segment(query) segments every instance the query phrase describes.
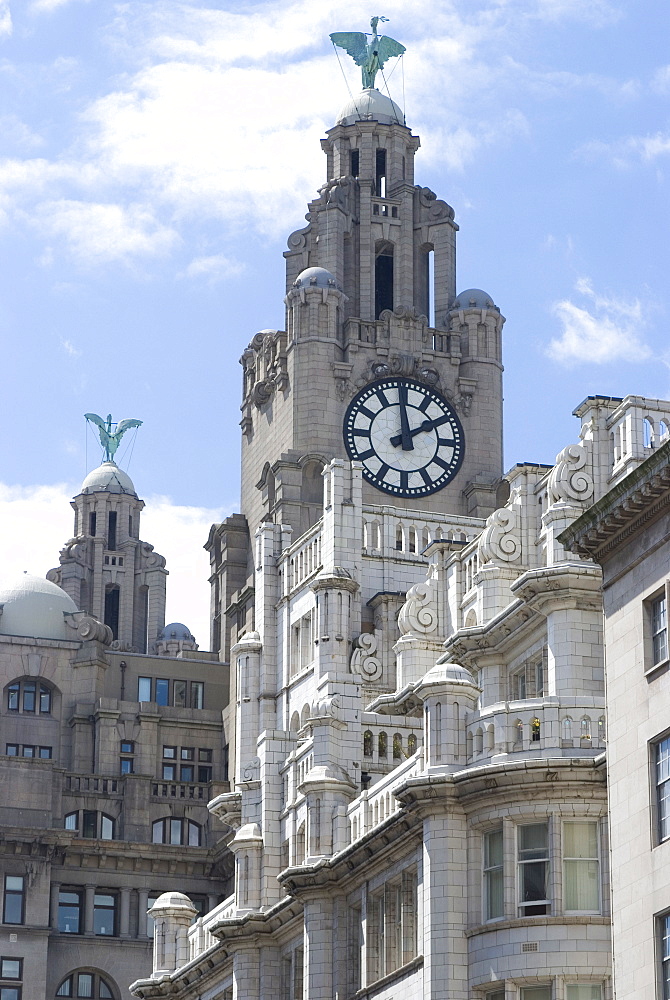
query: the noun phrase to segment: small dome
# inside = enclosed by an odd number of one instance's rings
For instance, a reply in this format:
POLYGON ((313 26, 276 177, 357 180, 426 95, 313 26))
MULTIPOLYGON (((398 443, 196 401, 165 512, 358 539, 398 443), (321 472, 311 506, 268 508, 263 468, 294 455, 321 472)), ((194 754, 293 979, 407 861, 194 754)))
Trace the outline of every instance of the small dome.
POLYGON ((309 286, 323 288, 337 288, 339 287, 334 276, 325 268, 314 266, 306 269, 301 272, 295 280, 293 284, 295 288, 305 287, 309 286))
POLYGON ((345 104, 339 113, 336 125, 348 125, 360 121, 372 120, 385 124, 396 124, 405 125, 405 119, 402 111, 397 104, 377 90, 369 88, 363 91, 345 104))
POLYGON ((494 303, 490 295, 481 289, 467 289, 456 296, 451 308, 456 309, 478 308, 495 309, 499 308, 494 303))
POLYGON ((166 640, 181 640, 195 642, 194 638, 189 629, 184 625, 180 623, 172 623, 165 626, 160 633, 159 639, 166 640))
POLYGON ((65 623, 64 614, 77 612, 78 608, 70 596, 57 585, 43 578, 23 573, 16 581, 0 589, 0 604, 3 608, 0 618, 0 634, 53 639, 78 639, 77 634, 65 623))
POLYGON ((181 909, 190 911, 195 914, 197 912, 190 898, 184 894, 176 891, 169 891, 160 895, 156 900, 148 912, 156 915, 157 911, 168 909, 181 909))
POLYGON ((87 475, 81 487, 81 494, 89 494, 99 492, 105 492, 115 494, 128 494, 136 496, 135 488, 130 477, 113 462, 107 461, 87 475))

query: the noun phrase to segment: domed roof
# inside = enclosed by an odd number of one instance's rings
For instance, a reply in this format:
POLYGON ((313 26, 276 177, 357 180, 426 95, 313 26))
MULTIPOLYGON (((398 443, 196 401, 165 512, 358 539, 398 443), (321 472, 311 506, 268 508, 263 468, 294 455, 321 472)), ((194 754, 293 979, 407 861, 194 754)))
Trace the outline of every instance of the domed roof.
POLYGON ((336 124, 341 125, 348 125, 360 121, 372 120, 385 124, 405 124, 405 119, 402 111, 396 103, 376 89, 371 88, 364 90, 347 102, 342 108, 338 116, 336 124))
POLYGON ((65 622, 63 614, 77 612, 78 608, 70 596, 57 585, 43 578, 23 573, 15 582, 0 588, 0 604, 3 608, 0 618, 0 634, 53 639, 76 639, 77 635, 65 622))
POLYGON ((489 294, 482 290, 474 289, 467 289, 457 295, 452 305, 451 309, 484 308, 497 308, 489 294))
POLYGON ((180 623, 172 623, 165 626, 161 632, 159 638, 163 640, 175 640, 195 641, 193 636, 188 628, 184 625, 180 623))
POLYGON ((327 269, 317 266, 313 266, 305 269, 298 275, 293 284, 295 288, 305 287, 309 286, 322 288, 339 287, 334 276, 327 269))
POLYGON ((158 911, 168 909, 168 910, 181 909, 195 913, 197 912, 190 898, 184 894, 177 891, 169 891, 160 895, 156 900, 148 912, 156 913, 158 911))
POLYGON ((136 496, 135 488, 129 476, 112 461, 107 461, 87 475, 82 485, 80 493, 85 494, 104 492, 118 494, 130 494, 136 496))

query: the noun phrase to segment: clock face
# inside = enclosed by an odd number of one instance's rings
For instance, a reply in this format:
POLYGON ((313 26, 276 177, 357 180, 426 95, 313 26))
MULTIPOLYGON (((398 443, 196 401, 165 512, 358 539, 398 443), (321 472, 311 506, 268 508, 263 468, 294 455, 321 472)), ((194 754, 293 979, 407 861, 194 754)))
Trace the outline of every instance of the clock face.
POLYGON ((405 498, 425 496, 439 491, 456 475, 464 457, 464 433, 460 421, 449 405, 437 392, 411 379, 390 377, 371 383, 353 399, 347 410, 344 421, 344 439, 349 458, 362 462, 365 479, 384 492, 405 498))

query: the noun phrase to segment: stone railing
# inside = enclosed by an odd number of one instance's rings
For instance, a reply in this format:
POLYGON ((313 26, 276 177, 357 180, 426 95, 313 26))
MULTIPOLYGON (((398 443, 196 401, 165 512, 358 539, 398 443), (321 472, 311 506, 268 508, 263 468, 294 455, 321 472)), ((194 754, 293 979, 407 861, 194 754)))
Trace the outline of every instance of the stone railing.
POLYGON ((189 950, 189 960, 192 961, 217 943, 217 939, 211 934, 210 929, 214 924, 220 920, 232 917, 235 909, 235 897, 232 895, 215 907, 205 915, 195 920, 188 930, 189 950))
POLYGON ((363 550, 365 555, 398 559, 408 558, 417 559, 432 541, 443 539, 465 542, 470 542, 481 532, 484 522, 478 518, 459 516, 437 515, 428 519, 424 511, 402 510, 388 506, 366 505, 363 510, 363 550))
POLYGON ((393 793, 406 779, 422 772, 424 767, 423 748, 420 748, 413 756, 377 782, 371 790, 366 790, 348 807, 348 815, 350 831, 350 843, 362 837, 377 825, 399 810, 400 806, 393 793))
POLYGON ((285 579, 285 592, 289 594, 318 572, 321 567, 321 542, 322 522, 319 521, 282 554, 282 560, 285 579))
POLYGON ((606 729, 604 699, 562 699, 539 697, 520 701, 516 701, 490 706, 473 715, 466 727, 466 759, 469 764, 483 761, 498 753, 536 752, 540 754, 550 749, 569 755, 574 751, 603 750, 606 742, 606 729))
POLYGON ((92 774, 83 775, 74 773, 65 773, 64 793, 83 794, 96 794, 104 796, 123 796, 125 789, 125 784, 123 778, 103 776, 92 774))

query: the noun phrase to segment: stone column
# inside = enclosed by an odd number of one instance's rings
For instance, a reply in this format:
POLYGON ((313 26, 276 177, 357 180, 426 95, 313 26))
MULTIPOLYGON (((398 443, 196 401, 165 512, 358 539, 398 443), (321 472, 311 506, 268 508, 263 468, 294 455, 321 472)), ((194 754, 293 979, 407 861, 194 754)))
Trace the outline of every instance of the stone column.
POLYGON ((55 930, 58 930, 58 923, 59 909, 58 905, 59 901, 59 894, 61 886, 61 883, 57 882, 51 882, 50 889, 50 927, 55 930))
POLYGON ((335 994, 333 988, 333 935, 334 902, 332 898, 321 895, 304 899, 305 957, 305 993, 312 1000, 331 1000, 335 994))
POLYGON ((88 883, 85 887, 84 914, 84 934, 92 934, 94 931, 94 897, 96 887, 88 883))
POLYGON ((123 937, 129 935, 130 901, 130 888, 125 887, 120 890, 119 925, 119 934, 123 937))
POLYGON ((260 993, 260 980, 259 957, 260 953, 257 947, 252 946, 235 950, 233 961, 233 1000, 258 1000, 260 993))
POLYGON ((138 918, 137 937, 144 939, 147 937, 147 920, 148 898, 149 894, 147 889, 140 889, 138 892, 138 918))

